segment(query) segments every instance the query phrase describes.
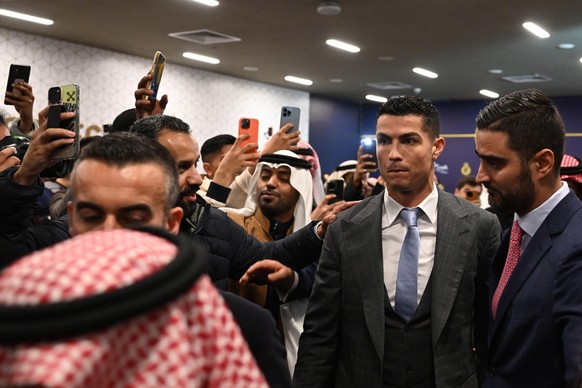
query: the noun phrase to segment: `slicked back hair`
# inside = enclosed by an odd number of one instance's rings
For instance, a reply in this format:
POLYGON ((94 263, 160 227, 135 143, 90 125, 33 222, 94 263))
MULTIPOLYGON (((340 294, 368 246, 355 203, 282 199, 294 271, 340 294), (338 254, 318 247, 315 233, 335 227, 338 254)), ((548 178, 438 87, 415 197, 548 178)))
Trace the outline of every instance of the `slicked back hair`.
POLYGON ((117 132, 105 136, 93 139, 86 147, 84 147, 77 160, 76 165, 85 160, 95 160, 103 163, 107 165, 121 168, 132 165, 143 164, 153 164, 161 167, 165 178, 166 192, 166 202, 163 207, 166 216, 170 210, 175 205, 179 194, 179 180, 178 170, 174 159, 167 149, 155 140, 136 133, 117 132))
POLYGON ((418 96, 406 96, 402 97, 395 97, 382 104, 378 112, 377 117, 378 118, 384 114, 396 116, 402 116, 413 115, 418 116, 422 119, 423 125, 423 130, 428 134, 430 139, 434 140, 440 136, 440 121, 437 109, 428 101, 418 96))
POLYGON ((565 133, 564 124, 558 110, 549 97, 537 89, 527 89, 513 92, 491 103, 481 110, 476 118, 477 130, 482 131, 489 131, 502 132, 508 134, 508 147, 518 153, 524 165, 538 152, 543 149, 550 149, 554 154, 554 175, 559 175, 560 166, 564 153, 565 133))
POLYGON ((151 139, 158 139, 161 133, 164 131, 178 132, 183 133, 190 134, 190 129, 189 125, 180 119, 169 115, 153 115, 141 119, 135 122, 131 127, 129 131, 132 133, 139 133, 151 139))

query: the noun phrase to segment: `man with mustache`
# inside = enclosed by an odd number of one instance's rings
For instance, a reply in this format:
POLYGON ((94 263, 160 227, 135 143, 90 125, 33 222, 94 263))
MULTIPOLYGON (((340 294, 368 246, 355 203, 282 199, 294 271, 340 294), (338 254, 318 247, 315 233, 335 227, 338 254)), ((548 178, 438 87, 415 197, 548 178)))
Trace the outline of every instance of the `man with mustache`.
POLYGON ((580 231, 582 227, 582 204, 566 183, 560 181, 560 166, 564 153, 565 133, 563 121, 554 103, 539 90, 529 89, 511 93, 489 104, 477 115, 476 152, 481 161, 476 179, 488 189, 490 205, 515 214, 511 231, 506 232, 497 255, 493 261, 489 276, 489 303, 487 307, 489 326, 488 341, 489 351, 487 360, 488 370, 483 387, 580 387, 582 380, 582 273, 582 246, 580 242, 580 231))
MULTIPOLYGON (((239 209, 221 209, 260 241, 270 241, 279 240, 311 222, 311 205, 313 201, 312 178, 310 172, 311 164, 291 151, 283 150, 262 156, 249 183, 249 195, 243 208, 239 209)), ((253 282, 258 284, 246 284, 240 285, 234 280, 230 282, 229 287, 232 291, 270 310, 275 318, 280 322, 287 352, 287 363, 292 374, 296 362, 298 341, 303 328, 303 321, 308 298, 313 285, 316 262, 300 271, 296 272, 275 260, 263 260, 254 264, 241 279, 241 283, 253 282), (272 285, 267 288, 266 284, 272 285)))
POLYGON ((439 113, 431 103, 417 96, 392 98, 382 105, 378 114, 376 130, 378 165, 387 190, 381 195, 372 196, 340 214, 326 235, 305 320, 294 377, 294 385, 298 387, 478 387, 478 362, 486 353, 486 270, 499 244, 500 228, 495 216, 462 199, 437 189, 434 177, 434 162, 444 149, 445 141, 440 135, 439 113))
MULTIPOLYGON (((301 268, 318 259, 321 246, 321 242, 315 232, 315 225, 310 224, 282 240, 262 244, 233 221, 223 212, 212 207, 196 194, 202 181, 196 167, 200 157, 197 143, 190 133, 190 127, 180 119, 165 115, 155 115, 141 118, 131 127, 130 132, 141 134, 156 140, 170 152, 176 161, 180 175, 180 195, 177 203, 185 211, 179 230, 201 240, 211 249, 211 277, 215 282, 228 279, 239 279, 252 264, 263 258, 276 258, 292 268, 301 268)), ((320 230, 322 237, 325 230, 320 230)))

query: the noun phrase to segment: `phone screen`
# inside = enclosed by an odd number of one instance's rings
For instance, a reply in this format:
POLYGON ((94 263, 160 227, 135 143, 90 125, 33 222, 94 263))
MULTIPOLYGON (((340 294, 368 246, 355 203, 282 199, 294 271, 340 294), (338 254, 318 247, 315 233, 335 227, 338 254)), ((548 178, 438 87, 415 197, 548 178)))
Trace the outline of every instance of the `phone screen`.
POLYGON ((371 158, 367 158, 366 161, 373 162, 377 164, 378 164, 377 157, 377 142, 376 138, 367 137, 362 139, 361 138, 362 153, 365 154, 369 154, 373 156, 371 158))

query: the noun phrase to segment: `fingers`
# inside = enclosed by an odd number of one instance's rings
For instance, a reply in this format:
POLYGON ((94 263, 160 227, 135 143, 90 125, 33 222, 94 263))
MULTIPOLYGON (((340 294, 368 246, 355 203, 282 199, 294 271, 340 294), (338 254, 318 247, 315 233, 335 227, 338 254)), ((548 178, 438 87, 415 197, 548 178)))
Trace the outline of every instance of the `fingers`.
POLYGON ((1 151, 0 152, 0 172, 12 167, 20 165, 20 160, 15 156, 16 152, 16 147, 8 147, 1 151))

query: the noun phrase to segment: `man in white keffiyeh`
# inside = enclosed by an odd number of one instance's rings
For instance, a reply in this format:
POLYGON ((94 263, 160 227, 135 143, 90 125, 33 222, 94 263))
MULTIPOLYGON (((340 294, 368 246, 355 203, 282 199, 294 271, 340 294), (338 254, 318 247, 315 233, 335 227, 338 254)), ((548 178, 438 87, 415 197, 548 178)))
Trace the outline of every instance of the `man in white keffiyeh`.
MULTIPOLYGON (((250 181, 249 194, 243 209, 224 209, 232 218, 260 241, 271 241, 280 239, 311 222, 312 189, 311 164, 290 151, 283 150, 269 155, 262 156, 250 181)), ((287 352, 287 360, 292 373, 295 364, 298 340, 301 333, 307 300, 312 287, 316 262, 297 273, 274 260, 265 260, 255 264, 248 271, 255 282, 262 284, 268 283, 275 286, 268 289, 264 285, 249 284, 241 285, 232 280, 229 286, 230 290, 262 306, 269 308, 281 323, 287 352)))

